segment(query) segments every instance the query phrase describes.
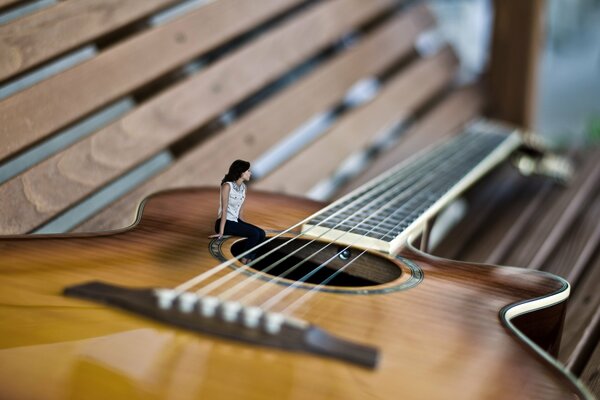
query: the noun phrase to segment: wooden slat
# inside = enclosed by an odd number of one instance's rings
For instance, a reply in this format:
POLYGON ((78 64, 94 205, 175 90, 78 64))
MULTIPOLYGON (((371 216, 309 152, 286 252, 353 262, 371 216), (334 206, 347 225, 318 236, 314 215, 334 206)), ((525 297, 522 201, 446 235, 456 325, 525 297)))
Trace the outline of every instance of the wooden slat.
POLYGON ((473 262, 484 262, 488 256, 490 250, 498 241, 498 231, 504 232, 510 228, 510 224, 514 219, 514 214, 518 215, 522 209, 526 208, 534 192, 527 189, 527 183, 512 166, 505 163, 466 193, 464 197, 468 206, 467 215, 453 227, 433 250, 435 255, 447 258, 473 262), (477 246, 472 245, 477 242, 477 246))
MULTIPOLYGON (((597 192, 589 196, 584 204, 579 211, 579 215, 573 222, 569 228, 555 245, 549 257, 541 264, 544 270, 566 277, 576 278, 571 273, 574 267, 579 263, 582 256, 587 258, 586 265, 590 262, 589 253, 584 252, 585 247, 591 244, 596 249, 600 248, 597 237, 599 237, 593 233, 599 229, 600 215, 600 180, 596 182, 597 192)), ((547 240, 552 242, 552 237, 548 237, 547 240)), ((573 285, 580 282, 571 281, 573 285)))
POLYGON ((448 49, 429 59, 419 61, 409 67, 406 71, 402 71, 387 84, 373 101, 344 117, 330 130, 256 185, 258 188, 298 195, 303 195, 324 177, 331 175, 338 167, 343 160, 353 153, 366 147, 376 136, 412 115, 420 105, 449 84, 454 75, 455 58, 448 49))
POLYGON ((8 182, 0 190, 0 206, 4 211, 0 217, 0 226, 4 233, 23 232, 34 228, 91 193, 98 188, 215 117, 225 110, 342 35, 354 26, 370 19, 390 4, 390 0, 364 2, 360 0, 339 0, 321 4, 216 63, 206 70, 182 82, 148 102, 120 120, 8 182), (324 20, 330 21, 326 24, 319 23, 324 20))
MULTIPOLYGON (((513 180, 513 184, 488 199, 484 199, 485 193, 472 193, 471 200, 477 207, 477 215, 470 215, 453 230, 448 239, 442 242, 435 253, 441 256, 470 261, 544 269, 567 278, 570 270, 576 263, 577 257, 584 247, 594 228, 586 219, 585 212, 581 206, 571 202, 576 195, 583 199, 590 196, 590 191, 582 187, 584 181, 593 182, 594 178, 588 176, 595 164, 590 160, 578 173, 574 182, 567 188, 552 183, 547 177, 521 177, 513 180), (474 227, 472 222, 481 216, 478 207, 484 207, 487 202, 493 205, 491 213, 494 217, 484 222, 481 227, 474 227), (550 239, 553 245, 544 251, 546 261, 533 265, 532 261, 547 244, 550 239), (473 237, 464 236, 465 231, 476 231, 473 237), (579 217, 585 224, 574 222, 579 217), (551 232, 555 232, 555 238, 550 238, 551 232), (573 208, 570 213, 566 213, 567 208, 573 208), (569 219, 558 224, 558 220, 569 219), (581 241, 582 235, 587 240, 581 241), (571 229, 571 233, 567 233, 567 229, 571 229), (554 251, 553 257, 548 256, 554 251)), ((503 185, 507 178, 496 179, 492 185, 503 185)))
POLYGON ((600 342, 600 307, 597 307, 595 312, 591 320, 588 324, 579 342, 570 357, 567 366, 577 377, 581 374, 585 368, 593 354, 592 354, 600 342))
POLYGON ((566 363, 572 355, 586 328, 590 324, 595 312, 600 308, 600 291, 598 291, 598 284, 600 281, 600 254, 597 254, 595 258, 590 264, 579 286, 572 292, 566 317, 565 322, 559 355, 559 359, 566 363))
POLYGON ((589 157, 584 166, 580 167, 574 180, 568 188, 555 190, 556 194, 548 197, 548 202, 539 211, 536 215, 532 216, 532 223, 527 230, 523 232, 522 240, 516 243, 514 248, 503 262, 511 265, 526 266, 537 269, 546 269, 549 255, 560 243, 565 232, 571 227, 573 222, 581 213, 583 204, 587 203, 587 199, 595 190, 594 186, 599 179, 600 173, 600 167, 593 157, 589 157))
POLYGON ((0 0, 0 8, 15 4, 23 0, 0 0))
POLYGON ((146 16, 179 0, 131 0, 127 1, 117 0, 71 0, 15 21, 11 23, 0 27, 0 81, 58 55, 146 16))
POLYGON ((335 197, 340 197, 348 193, 394 166, 403 160, 443 137, 454 133, 468 121, 480 114, 484 104, 482 92, 479 87, 469 87, 455 91, 429 112, 420 120, 403 134, 396 144, 379 157, 364 171, 338 190, 335 197))
MULTIPOLYGON (((512 223, 508 229, 502 233, 501 237, 495 241, 495 243, 490 250, 486 250, 486 258, 485 262, 491 264, 501 265, 504 259, 519 240, 522 234, 527 228, 531 224, 533 216, 543 207, 545 201, 552 192, 556 189, 554 183, 548 180, 543 183, 532 197, 530 195, 526 201, 528 204, 523 209, 519 209, 515 216, 511 219, 512 223)), ((510 202, 510 209, 516 208, 514 202, 510 202)), ((505 205, 499 209, 507 209, 505 205)))
POLYGON ((241 33, 284 10, 300 0, 263 0, 258 8, 251 2, 240 2, 236 0, 224 0, 209 4, 181 18, 143 33, 109 49, 88 62, 83 63, 0 102, 0 161, 49 135, 89 113, 126 94, 241 33))
MULTIPOLYGON (((496 248, 518 219, 527 209, 539 190, 546 182, 544 178, 523 177, 508 161, 504 164, 505 174, 498 176, 490 176, 489 186, 491 190, 489 196, 478 193, 467 194, 467 198, 470 205, 470 214, 453 229, 453 233, 449 233, 447 246, 440 246, 440 252, 443 247, 452 249, 450 253, 444 253, 444 257, 484 263, 496 248), (460 246, 453 246, 453 238, 464 245, 460 246), (470 232, 470 234, 463 234, 463 232, 470 232)), ((523 267, 523 264, 517 264, 513 266, 523 267)))
MULTIPOLYGON (((542 245, 531 261, 530 268, 546 270, 560 274, 563 271, 553 270, 547 266, 549 258, 558 245, 564 242, 567 231, 576 226, 575 222, 578 216, 582 216, 582 211, 590 201, 593 195, 599 188, 598 183, 600 180, 600 165, 593 170, 583 183, 578 191, 571 201, 567 208, 563 209, 559 219, 555 219, 555 225, 542 245)), ((578 250, 575 254, 579 254, 578 250)))
MULTIPOLYGON (((441 243, 435 253, 441 256, 471 261, 524 267, 529 266, 530 261, 543 244, 574 193, 578 189, 585 174, 580 172, 577 180, 568 189, 554 184, 544 177, 520 177, 514 181, 513 185, 501 192, 502 196, 493 196, 489 199, 482 199, 486 194, 476 192, 469 195, 476 208, 490 201, 495 204, 491 214, 495 217, 487 220, 481 228, 472 226, 472 217, 479 217, 479 209, 476 216, 470 215, 453 230, 454 234, 450 233, 449 238, 441 243), (478 229, 477 234, 471 238, 465 238, 462 231, 478 229), (455 241, 462 242, 465 246, 458 245, 455 241)), ((507 178, 494 180, 491 185, 502 185, 507 178)))
MULTIPOLYGON (((574 287, 580 282, 581 278, 585 273, 590 264, 591 263, 596 252, 600 247, 600 224, 595 224, 592 234, 584 240, 584 245, 580 253, 577 254, 576 261, 568 273, 567 279, 574 287)), ((600 201, 596 200, 594 207, 594 211, 589 212, 593 219, 590 221, 600 221, 600 212, 598 212, 598 208, 600 208, 600 201)))
POLYGON ((421 6, 398 18, 394 19, 378 29, 354 47, 322 65, 312 74, 305 77, 294 85, 279 93, 256 109, 251 111, 222 133, 204 142, 194 150, 188 153, 168 170, 145 184, 77 228, 77 232, 115 229, 127 226, 133 222, 138 205, 142 199, 159 190, 170 188, 205 185, 216 186, 234 157, 251 160, 258 157, 280 140, 286 133, 295 129, 314 115, 333 106, 340 101, 352 84, 362 78, 376 74, 386 69, 410 50, 418 34, 432 23, 431 16, 421 6))
POLYGON ((590 392, 594 394, 596 398, 600 398, 600 345, 596 345, 596 349, 587 365, 587 366, 582 375, 581 379, 586 385, 589 388, 590 392))

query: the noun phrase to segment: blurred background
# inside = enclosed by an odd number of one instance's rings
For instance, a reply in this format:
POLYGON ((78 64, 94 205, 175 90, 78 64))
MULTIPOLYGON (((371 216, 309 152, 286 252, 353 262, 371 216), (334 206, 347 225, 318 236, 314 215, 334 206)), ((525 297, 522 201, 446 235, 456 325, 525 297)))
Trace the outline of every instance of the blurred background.
POLYGON ((572 282, 572 295, 559 359, 600 394, 600 227, 600 167, 597 146, 600 141, 600 0, 65 0, 0 0, 0 235, 93 232, 124 228, 134 223, 140 201, 157 191, 194 186, 217 186, 232 160, 240 158, 252 161, 251 190, 264 190, 325 201, 332 201, 427 146, 458 132, 469 122, 486 115, 538 133, 572 158, 577 171, 570 186, 561 186, 544 177, 523 177, 507 162, 447 208, 434 224, 431 242, 436 254, 455 259, 532 268, 556 273, 572 282))
MULTIPOLYGON (((533 129, 562 145, 585 146, 591 140, 598 140, 600 119, 600 0, 546 0, 541 35, 541 50, 537 64, 537 104, 535 110, 533 129)), ((463 72, 469 79, 477 79, 485 72, 489 62, 494 8, 491 0, 458 0, 454 1, 430 0, 429 5, 435 13, 445 36, 450 40, 460 57, 463 72)), ((511 26, 515 31, 524 30, 523 26, 511 26)))

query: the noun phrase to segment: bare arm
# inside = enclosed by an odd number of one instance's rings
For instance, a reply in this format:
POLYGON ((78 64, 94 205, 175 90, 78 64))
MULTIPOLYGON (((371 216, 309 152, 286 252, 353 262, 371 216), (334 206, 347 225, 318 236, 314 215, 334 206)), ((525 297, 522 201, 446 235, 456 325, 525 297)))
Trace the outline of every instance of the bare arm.
POLYGON ((229 195, 231 188, 226 182, 221 187, 221 200, 222 210, 220 224, 219 232, 219 236, 224 236, 224 228, 225 228, 227 212, 229 195))
POLYGON ((245 201, 244 201, 241 206, 239 212, 239 218, 244 221, 246 221, 245 217, 244 216, 244 207, 245 201))

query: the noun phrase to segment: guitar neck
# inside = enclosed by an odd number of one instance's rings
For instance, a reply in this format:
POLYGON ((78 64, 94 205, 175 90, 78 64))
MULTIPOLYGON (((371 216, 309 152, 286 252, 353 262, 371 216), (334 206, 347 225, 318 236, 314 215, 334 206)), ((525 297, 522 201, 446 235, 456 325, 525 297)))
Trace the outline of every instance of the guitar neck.
POLYGON ((399 164, 394 168, 362 186, 317 213, 302 228, 306 236, 336 241, 341 244, 393 253, 403 246, 410 236, 421 232, 426 222, 458 196, 503 161, 523 143, 518 132, 501 125, 481 121, 470 125, 460 135, 426 150, 399 164))

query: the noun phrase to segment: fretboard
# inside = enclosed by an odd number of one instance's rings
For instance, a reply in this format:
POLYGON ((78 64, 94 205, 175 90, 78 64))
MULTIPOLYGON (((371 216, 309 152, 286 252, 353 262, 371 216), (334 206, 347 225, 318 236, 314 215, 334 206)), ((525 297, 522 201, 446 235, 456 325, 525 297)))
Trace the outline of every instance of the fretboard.
POLYGON ((420 233, 425 223, 445 206, 471 185, 508 157, 521 143, 520 136, 515 132, 501 126, 484 122, 480 122, 471 125, 461 134, 420 154, 415 156, 335 202, 315 215, 302 229, 305 235, 335 241, 341 244, 393 253, 405 243, 410 234, 420 233))

